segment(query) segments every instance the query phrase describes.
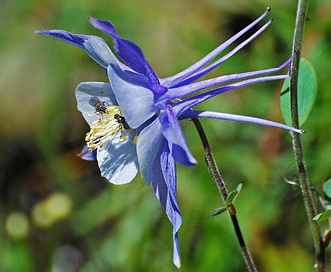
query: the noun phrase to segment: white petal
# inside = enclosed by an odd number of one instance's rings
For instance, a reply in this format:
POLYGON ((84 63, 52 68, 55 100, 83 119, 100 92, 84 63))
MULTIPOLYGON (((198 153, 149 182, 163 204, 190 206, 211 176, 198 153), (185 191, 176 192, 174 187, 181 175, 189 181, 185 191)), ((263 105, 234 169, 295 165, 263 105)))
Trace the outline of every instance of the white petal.
POLYGON ((102 101, 110 105, 113 104, 118 105, 116 100, 112 89, 109 83, 95 82, 83 82, 78 85, 75 92, 76 93, 77 105, 78 110, 81 111, 85 119, 91 127, 93 122, 99 118, 96 113, 95 108, 88 103, 92 97, 98 97, 102 101))
POLYGON ((99 148, 97 154, 97 158, 102 177, 104 177, 110 182, 117 185, 124 184, 131 182, 137 174, 138 170, 138 163, 136 151, 136 146, 133 142, 133 137, 128 137, 123 141, 119 140, 120 135, 118 134, 114 140, 107 142, 103 148, 99 148))

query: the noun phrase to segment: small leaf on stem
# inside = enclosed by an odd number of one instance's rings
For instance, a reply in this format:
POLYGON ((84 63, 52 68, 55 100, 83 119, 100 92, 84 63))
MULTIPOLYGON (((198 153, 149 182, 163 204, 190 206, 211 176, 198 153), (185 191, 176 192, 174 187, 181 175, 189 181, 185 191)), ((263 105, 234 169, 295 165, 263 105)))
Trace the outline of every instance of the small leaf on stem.
POLYGON ((325 200, 324 201, 326 206, 328 206, 328 208, 331 208, 331 178, 328 179, 324 182, 323 187, 324 196, 325 200))
POLYGON ((226 200, 225 205, 228 206, 232 204, 234 204, 235 201, 240 192, 242 187, 242 183, 240 183, 237 187, 236 189, 229 193, 229 194, 226 200))
MULTIPOLYGON (((299 125, 301 126, 306 120, 314 104, 316 98, 317 92, 317 79, 316 74, 312 65, 310 62, 303 58, 300 61, 299 71, 298 86, 298 107, 299 125)), ((291 118, 290 96, 289 87, 289 83, 290 81, 288 77, 284 82, 281 91, 281 96, 280 98, 282 114, 285 121, 287 125, 292 125, 291 118)))
POLYGON ((221 208, 217 208, 212 214, 212 216, 216 216, 221 214, 225 212, 226 210, 227 212, 227 207, 219 207, 221 208))
POLYGON ((323 213, 318 214, 311 220, 319 221, 323 221, 328 219, 331 218, 331 210, 327 210, 323 213))

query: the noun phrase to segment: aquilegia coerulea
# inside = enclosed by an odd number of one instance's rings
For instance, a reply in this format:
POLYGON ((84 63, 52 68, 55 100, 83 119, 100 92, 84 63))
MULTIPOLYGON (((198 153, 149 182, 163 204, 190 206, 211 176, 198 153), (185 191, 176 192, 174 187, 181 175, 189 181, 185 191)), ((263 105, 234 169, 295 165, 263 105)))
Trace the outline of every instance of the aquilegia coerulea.
POLYGON ((82 154, 82 158, 89 159, 96 154, 101 174, 113 184, 124 184, 130 182, 136 175, 139 168, 143 178, 148 185, 152 184, 156 195, 163 206, 169 219, 173 226, 173 242, 174 246, 173 259, 175 265, 180 268, 180 259, 178 239, 178 231, 182 223, 182 219, 176 197, 177 184, 176 171, 176 162, 188 166, 194 166, 196 162, 188 147, 178 120, 190 118, 210 118, 250 123, 278 127, 299 133, 303 131, 282 124, 257 118, 209 111, 199 111, 192 109, 198 104, 217 95, 243 86, 266 81, 286 79, 289 75, 267 75, 278 71, 291 64, 292 58, 276 68, 268 69, 222 76, 206 80, 196 81, 236 53, 266 29, 270 25, 271 19, 252 35, 222 57, 215 59, 222 51, 262 20, 270 12, 269 7, 259 18, 190 67, 168 78, 159 78, 145 58, 140 48, 131 41, 120 37, 112 23, 89 17, 91 25, 112 37, 115 51, 124 62, 119 61, 101 37, 69 33, 62 30, 53 30, 37 31, 37 33, 54 37, 84 49, 89 55, 106 70, 110 83, 94 82, 86 82, 79 84, 76 90, 78 108, 82 113, 92 130, 86 135, 87 146, 82 154))

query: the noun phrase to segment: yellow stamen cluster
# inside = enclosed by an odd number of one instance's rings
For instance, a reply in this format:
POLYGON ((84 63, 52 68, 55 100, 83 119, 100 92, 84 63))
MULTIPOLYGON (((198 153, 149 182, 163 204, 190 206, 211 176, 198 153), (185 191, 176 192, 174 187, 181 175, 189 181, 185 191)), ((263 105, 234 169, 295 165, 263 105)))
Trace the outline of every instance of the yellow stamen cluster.
MULTIPOLYGON (((102 147, 104 144, 106 142, 113 139, 115 135, 121 132, 122 133, 124 129, 121 123, 117 122, 119 121, 114 118, 114 115, 119 114, 117 115, 123 116, 119 106, 113 105, 109 105, 111 106, 107 106, 107 110, 104 112, 98 112, 99 119, 93 122, 90 129, 91 129, 86 135, 85 139, 90 150, 92 151, 99 147, 102 147)), ((120 140, 123 140, 127 137, 123 135, 120 138, 120 140)))

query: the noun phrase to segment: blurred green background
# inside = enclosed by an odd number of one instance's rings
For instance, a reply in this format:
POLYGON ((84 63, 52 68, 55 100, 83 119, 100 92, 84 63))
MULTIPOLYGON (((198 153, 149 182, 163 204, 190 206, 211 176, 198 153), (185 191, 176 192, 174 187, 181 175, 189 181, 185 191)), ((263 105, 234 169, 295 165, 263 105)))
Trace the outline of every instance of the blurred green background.
MULTIPOLYGON (((189 66, 263 13, 267 6, 271 6, 274 22, 262 35, 209 75, 213 76, 278 66, 290 56, 295 17, 296 1, 233 0, 229 1, 204 0, 200 1, 187 0, 87 1, 71 0, 2 0, 0 11, 0 115, 2 119, 0 125, 0 271, 12 272, 21 271, 177 271, 172 262, 172 228, 152 190, 139 176, 131 184, 120 186, 112 185, 102 178, 95 162, 82 161, 77 155, 84 144, 84 137, 89 128, 76 108, 74 90, 79 83, 85 81, 107 81, 103 69, 90 59, 84 51, 63 42, 34 34, 34 30, 63 29, 76 33, 100 35, 111 44, 111 40, 93 28, 87 21, 88 15, 113 22, 121 35, 138 43, 160 77, 167 77, 189 66)), ((221 171, 230 191, 242 182, 244 186, 237 203, 238 218, 248 245, 258 268, 262 271, 313 271, 314 256, 312 241, 299 189, 284 182, 284 178, 293 179, 295 170, 289 133, 281 130, 214 120, 202 120, 221 171)), ((178 200, 183 216, 183 224, 179 234, 182 257, 182 271, 245 271, 245 266, 228 215, 211 218, 212 211, 223 203, 205 165, 202 146, 192 123, 186 120, 182 124, 190 147, 200 164, 194 168, 178 167, 178 200)), ((302 55, 313 63, 318 77, 319 91, 316 104, 303 128, 309 132, 302 137, 308 170, 312 186, 321 192, 323 182, 331 175, 331 143, 330 139, 331 119, 331 40, 331 1, 316 0, 310 2, 302 55)), ((227 93, 202 104, 200 108, 224 112, 249 115, 283 122, 279 106, 279 92, 282 82, 269 82, 248 87, 227 93)))

